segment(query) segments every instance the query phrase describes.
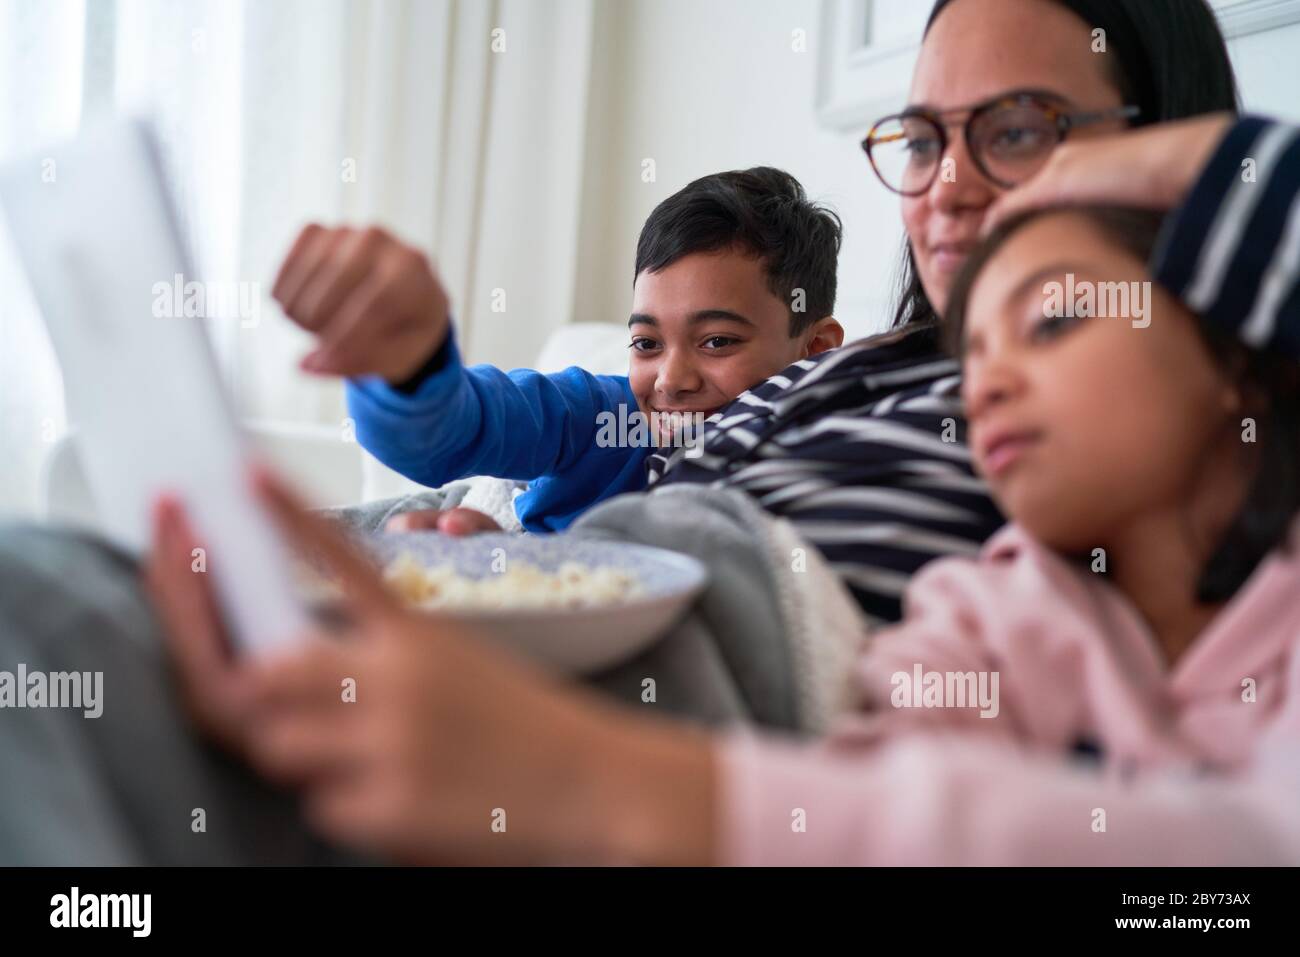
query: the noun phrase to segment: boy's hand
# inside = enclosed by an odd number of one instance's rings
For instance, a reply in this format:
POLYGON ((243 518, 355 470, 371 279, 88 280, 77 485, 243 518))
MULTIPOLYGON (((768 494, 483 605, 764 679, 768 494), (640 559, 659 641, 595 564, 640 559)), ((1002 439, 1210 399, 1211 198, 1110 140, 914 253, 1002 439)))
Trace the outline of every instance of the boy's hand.
POLYGON ((471 508, 457 507, 444 510, 419 510, 396 515, 386 523, 385 530, 391 532, 404 532, 422 530, 435 530, 451 536, 465 536, 486 532, 503 531, 491 516, 471 508))
POLYGON ((344 376, 377 375, 395 385, 411 377, 444 342, 449 328, 449 303, 443 287, 423 253, 402 243, 382 229, 326 228, 313 224, 303 228, 280 269, 271 293, 292 321, 318 336, 317 348, 300 363, 304 371, 344 376))

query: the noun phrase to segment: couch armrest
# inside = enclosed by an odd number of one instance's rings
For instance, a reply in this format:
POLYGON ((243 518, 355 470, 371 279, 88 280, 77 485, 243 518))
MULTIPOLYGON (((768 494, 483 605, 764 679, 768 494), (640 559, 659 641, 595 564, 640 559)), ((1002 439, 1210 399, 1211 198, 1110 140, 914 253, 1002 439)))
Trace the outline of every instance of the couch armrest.
MULTIPOLYGON (((244 422, 245 432, 268 463, 298 487, 313 505, 332 506, 356 504, 362 500, 362 449, 338 428, 263 421, 244 422)), ((98 510, 87 482, 77 449, 76 434, 74 429, 56 442, 43 462, 37 511, 41 518, 91 529, 100 529, 98 510)))

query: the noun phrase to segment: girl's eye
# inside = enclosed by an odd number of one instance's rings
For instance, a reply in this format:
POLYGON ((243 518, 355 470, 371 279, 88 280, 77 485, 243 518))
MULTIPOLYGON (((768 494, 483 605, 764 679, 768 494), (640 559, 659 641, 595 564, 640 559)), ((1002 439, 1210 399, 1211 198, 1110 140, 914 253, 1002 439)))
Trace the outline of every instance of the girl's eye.
POLYGON ((1058 316, 1039 317, 1032 326, 1029 333, 1030 340, 1035 343, 1048 342, 1058 338, 1076 326, 1082 321, 1080 317, 1065 315, 1058 316))
POLYGON ((637 352, 648 352, 658 347, 658 343, 654 340, 643 337, 637 337, 632 340, 629 348, 637 352))
POLYGON ((712 336, 705 340, 702 344, 706 349, 715 350, 721 349, 736 344, 739 340, 731 337, 721 336, 712 336))

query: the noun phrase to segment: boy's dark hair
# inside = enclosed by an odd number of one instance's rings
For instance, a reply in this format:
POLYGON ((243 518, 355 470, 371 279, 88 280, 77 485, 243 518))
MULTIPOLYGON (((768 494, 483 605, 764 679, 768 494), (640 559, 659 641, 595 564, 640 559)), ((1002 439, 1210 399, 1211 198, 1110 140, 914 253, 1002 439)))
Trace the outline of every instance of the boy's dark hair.
POLYGON ((770 291, 785 302, 790 311, 789 335, 793 338, 807 329, 813 322, 833 314, 837 281, 837 262, 843 229, 839 217, 829 208, 809 201, 801 184, 792 175, 769 166, 718 173, 697 179, 659 204, 646 220, 638 241, 634 279, 645 271, 656 272, 691 254, 733 248, 762 260, 770 291))
MULTIPOLYGON (((1112 76, 1126 105, 1137 105, 1141 112, 1130 124, 1137 127, 1222 111, 1239 112, 1239 98, 1235 74, 1216 15, 1204 0, 1054 0, 1092 28, 1105 31, 1112 76)), ((904 240, 898 281, 900 298, 895 311, 894 326, 935 322, 940 320, 921 283, 911 245, 904 240)), ((939 16, 954 0, 936 0, 925 28, 927 34, 939 16)))
MULTIPOLYGON (((1225 603, 1241 588, 1262 560, 1273 550, 1286 547, 1291 524, 1300 510, 1300 375, 1293 357, 1249 348, 1234 336, 1201 320, 1198 327, 1212 357, 1241 387, 1246 405, 1246 414, 1257 418, 1258 468, 1244 503, 1203 570, 1198 585, 1198 600, 1208 603, 1225 603)), ((1108 206, 1052 207, 1020 213, 998 225, 971 254, 951 287, 944 337, 951 353, 961 357, 966 316, 974 286, 983 269, 1004 242, 1027 225, 1043 217, 1068 211, 1085 217, 1104 236, 1142 261, 1150 261, 1159 240, 1165 214, 1148 210, 1108 206)))

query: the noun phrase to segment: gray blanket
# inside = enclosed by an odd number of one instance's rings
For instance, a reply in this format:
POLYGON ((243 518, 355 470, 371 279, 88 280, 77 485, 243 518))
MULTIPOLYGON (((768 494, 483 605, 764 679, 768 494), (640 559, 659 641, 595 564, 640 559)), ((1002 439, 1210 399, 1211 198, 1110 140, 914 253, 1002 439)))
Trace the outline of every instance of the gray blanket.
MULTIPOLYGON (((351 855, 318 842, 301 824, 291 795, 275 791, 198 739, 188 727, 168 675, 155 619, 138 586, 135 562, 98 540, 54 529, 10 525, 0 529, 0 672, 103 672, 102 716, 88 719, 78 710, 48 708, 0 709, 0 864, 201 863, 205 864, 349 862, 351 855)), ((789 560, 799 543, 741 493, 686 487, 676 494, 626 495, 595 508, 576 524, 571 534, 659 545, 698 556, 710 568, 711 582, 692 610, 655 645, 639 657, 588 680, 634 708, 652 707, 710 725, 736 720, 803 732, 818 730, 838 705, 843 676, 860 636, 851 603, 823 565, 789 560), (655 679, 655 702, 642 699, 643 679, 655 679)), ((358 531, 378 528, 394 511, 455 504, 439 491, 335 513, 358 531)))

